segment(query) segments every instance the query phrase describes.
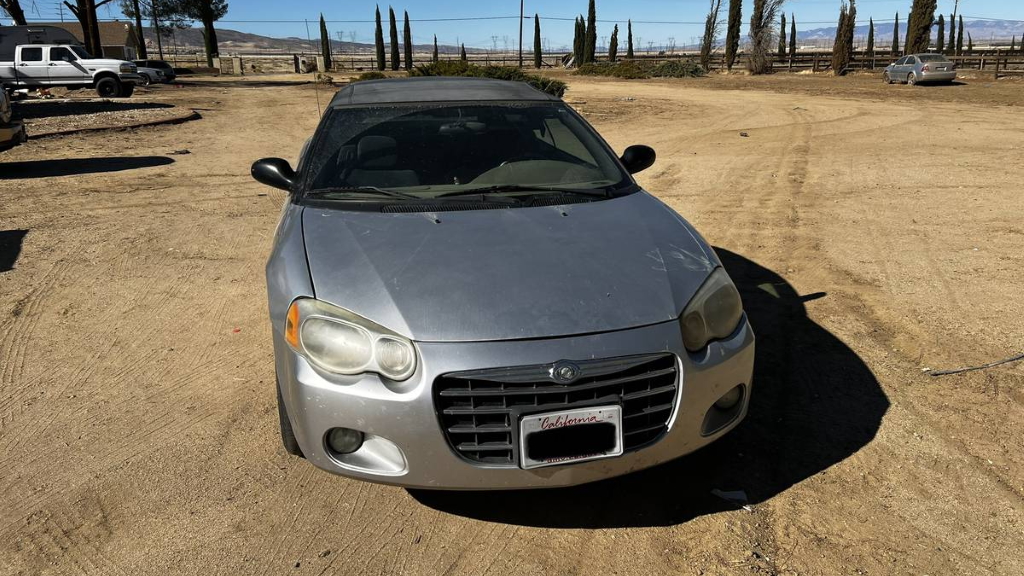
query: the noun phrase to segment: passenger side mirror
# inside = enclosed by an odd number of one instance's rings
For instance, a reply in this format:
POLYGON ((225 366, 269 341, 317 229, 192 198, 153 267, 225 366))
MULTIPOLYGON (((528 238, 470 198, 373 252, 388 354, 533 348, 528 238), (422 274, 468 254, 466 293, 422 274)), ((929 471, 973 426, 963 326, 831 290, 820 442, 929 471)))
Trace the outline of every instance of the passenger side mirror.
POLYGON ((636 174, 648 168, 654 164, 656 157, 656 153, 651 147, 644 145, 634 145, 627 148, 620 159, 630 174, 636 174))
POLYGON ((287 161, 280 158, 265 158, 255 161, 251 168, 251 175, 256 181, 269 186, 290 192, 295 184, 296 174, 287 161))

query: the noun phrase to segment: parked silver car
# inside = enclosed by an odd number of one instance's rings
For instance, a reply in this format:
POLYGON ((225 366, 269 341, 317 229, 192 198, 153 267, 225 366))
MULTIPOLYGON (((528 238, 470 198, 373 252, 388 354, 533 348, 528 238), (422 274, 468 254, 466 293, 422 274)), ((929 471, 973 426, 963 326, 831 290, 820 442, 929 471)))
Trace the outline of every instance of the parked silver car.
POLYGON ((631 175, 652 165, 656 154, 647 146, 630 146, 619 159, 586 121, 562 101, 521 83, 461 78, 407 78, 353 83, 338 92, 302 153, 296 170, 279 157, 254 162, 251 174, 262 183, 289 191, 266 270, 277 379, 281 434, 287 450, 328 471, 365 480, 422 488, 499 489, 574 485, 636 471, 689 453, 721 437, 745 416, 751 391, 755 341, 737 290, 713 250, 683 218, 639 187, 631 175))
POLYGON ((925 83, 951 83, 957 78, 956 65, 945 56, 940 54, 916 54, 902 57, 885 68, 883 72, 883 81, 889 84, 899 82, 913 85, 925 83))

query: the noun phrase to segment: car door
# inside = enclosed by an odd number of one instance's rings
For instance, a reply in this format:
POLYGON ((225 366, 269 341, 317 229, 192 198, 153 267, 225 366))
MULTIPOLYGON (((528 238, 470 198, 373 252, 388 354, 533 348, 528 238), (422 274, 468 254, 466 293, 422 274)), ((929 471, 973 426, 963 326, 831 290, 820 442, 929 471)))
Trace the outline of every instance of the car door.
POLYGON ((85 81, 89 78, 89 74, 79 62, 77 57, 70 49, 63 47, 53 47, 49 49, 48 66, 50 84, 57 85, 69 83, 73 84, 85 81))
POLYGON ((27 86, 46 86, 48 83, 48 64, 44 59, 44 55, 45 47, 25 46, 20 48, 20 53, 19 61, 17 65, 17 73, 22 83, 27 86))
POLYGON ((912 56, 908 56, 905 64, 902 71, 901 80, 906 81, 909 75, 915 72, 915 68, 917 63, 916 57, 912 56))

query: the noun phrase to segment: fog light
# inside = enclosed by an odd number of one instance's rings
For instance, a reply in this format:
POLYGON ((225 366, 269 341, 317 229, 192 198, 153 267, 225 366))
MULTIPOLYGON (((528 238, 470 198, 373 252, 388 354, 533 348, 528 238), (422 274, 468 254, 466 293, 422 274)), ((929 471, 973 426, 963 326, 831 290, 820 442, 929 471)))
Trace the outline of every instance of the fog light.
POLYGON ((733 407, 742 399, 743 393, 743 386, 736 386, 721 397, 714 403, 716 407, 723 410, 727 410, 733 407))
POLYGON ((345 428, 331 428, 327 434, 327 444, 331 451, 337 454, 349 454, 355 452, 362 446, 364 439, 364 435, 361 431, 345 428))

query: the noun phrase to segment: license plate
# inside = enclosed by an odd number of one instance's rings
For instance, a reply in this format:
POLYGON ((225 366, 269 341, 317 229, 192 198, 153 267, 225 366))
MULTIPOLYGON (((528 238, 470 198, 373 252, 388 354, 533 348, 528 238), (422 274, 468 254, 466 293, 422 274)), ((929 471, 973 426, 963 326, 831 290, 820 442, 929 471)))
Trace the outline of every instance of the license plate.
POLYGON ((623 453, 621 406, 612 405, 569 410, 524 416, 520 422, 520 443, 521 467, 527 469, 581 462, 617 456, 623 453))

